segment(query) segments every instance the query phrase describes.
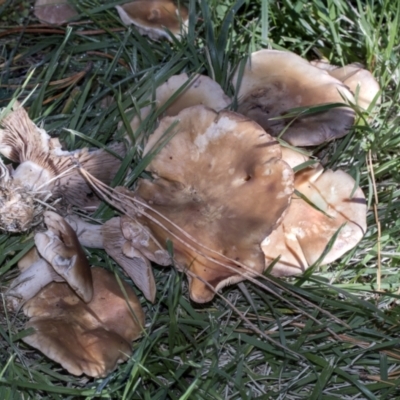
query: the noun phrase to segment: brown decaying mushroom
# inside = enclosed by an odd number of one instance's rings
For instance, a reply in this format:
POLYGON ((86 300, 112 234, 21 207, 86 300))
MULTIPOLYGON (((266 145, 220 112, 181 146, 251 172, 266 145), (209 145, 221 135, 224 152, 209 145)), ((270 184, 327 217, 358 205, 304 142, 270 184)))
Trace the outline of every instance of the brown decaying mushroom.
POLYGON ((70 5, 67 0, 36 0, 34 7, 34 13, 37 18, 43 23, 54 25, 61 25, 67 22, 75 17, 79 15, 74 6, 70 5))
POLYGON ((48 285, 35 297, 28 301, 24 307, 24 313, 31 319, 24 328, 34 328, 35 332, 23 338, 24 342, 39 350, 51 359, 60 364, 70 373, 74 375, 85 374, 92 377, 104 377, 112 371, 118 363, 124 362, 131 355, 131 342, 140 336, 144 325, 144 314, 139 301, 131 288, 126 283, 122 282, 124 293, 112 273, 97 267, 91 269, 93 276, 93 298, 88 304, 84 303, 70 288, 66 283, 52 283, 48 285))
POLYGON ((195 106, 181 111, 177 117, 166 117, 162 119, 158 128, 150 137, 143 154, 146 154, 175 120, 179 120, 175 134, 152 160, 147 169, 154 177, 153 181, 141 179, 135 194, 119 187, 121 195, 132 196, 148 205, 151 209, 145 208, 144 216, 139 209, 135 218, 149 229, 158 242, 165 246, 168 239, 173 243, 175 265, 188 275, 190 295, 195 302, 206 302, 212 299, 215 291, 229 284, 238 282, 253 274, 263 272, 265 261, 259 244, 281 219, 288 205, 293 188, 293 171, 281 158, 280 146, 259 125, 236 113, 225 111, 218 113, 203 106, 195 106))
POLYGON ((44 221, 48 229, 45 233, 36 233, 35 238, 35 243, 39 252, 44 259, 51 264, 54 269, 71 287, 83 301, 89 302, 93 295, 93 285, 89 263, 79 242, 75 232, 67 222, 60 215, 47 210, 44 214, 44 221))
MULTIPOLYGON (((110 183, 120 166, 120 161, 104 150, 91 151, 84 149, 72 152, 62 151, 61 146, 57 139, 51 139, 44 130, 39 128, 32 122, 24 109, 17 105, 15 110, 11 112, 0 121, 0 153, 12 161, 20 164, 16 169, 11 171, 11 176, 2 176, 1 183, 3 198, 0 199, 0 205, 2 213, 2 224, 0 228, 13 232, 26 230, 31 227, 37 214, 35 207, 35 199, 46 200, 50 197, 62 197, 71 204, 87 210, 92 210, 99 205, 99 201, 78 171, 77 165, 82 166, 96 176, 103 182, 110 183)), ((116 144, 113 149, 118 153, 123 155, 125 151, 123 144, 116 144)))
POLYGON ((330 75, 339 80, 349 87, 352 93, 356 95, 356 103, 366 111, 374 100, 376 105, 380 103, 380 98, 377 96, 380 91, 380 87, 373 75, 360 64, 356 63, 351 64, 341 67, 335 66, 321 60, 316 61, 312 61, 311 64, 319 68, 327 71, 330 75))
MULTIPOLYGON (((335 103, 343 103, 348 100, 354 103, 354 99, 351 93, 343 83, 331 76, 325 71, 313 66, 307 61, 293 53, 274 50, 261 50, 252 54, 245 67, 238 92, 238 111, 259 123, 266 131, 274 136, 282 134, 282 138, 294 146, 307 146, 316 145, 346 135, 354 122, 355 114, 351 108, 345 106, 332 108, 328 110, 310 114, 287 118, 272 119, 285 116, 291 109, 301 107, 310 107, 335 103)), ((239 67, 233 79, 234 87, 238 86, 239 67)))
MULTIPOLYGON (((330 250, 321 261, 321 266, 332 262, 354 247, 362 238, 366 230, 366 216, 367 210, 365 198, 361 189, 357 188, 351 196, 356 183, 353 178, 341 170, 334 171, 330 170, 323 171, 322 167, 319 163, 316 167, 303 169, 295 174, 295 188, 314 205, 319 208, 321 212, 301 198, 294 194, 288 211, 279 226, 261 243, 266 259, 266 267, 279 256, 281 256, 270 272, 276 276, 285 276, 301 274, 321 257, 326 247, 337 231, 341 229, 330 250)), ((290 151, 286 150, 286 159, 290 151)))
MULTIPOLYGON (((192 78, 190 82, 174 101, 165 109, 163 116, 175 116, 182 110, 189 107, 197 105, 204 105, 213 109, 218 112, 230 106, 231 100, 224 92, 219 84, 210 78, 204 75, 197 74, 192 78)), ((157 110, 163 107, 174 94, 187 83, 190 79, 186 73, 172 76, 163 84, 156 89, 155 98, 155 104, 157 110)), ((144 119, 150 114, 152 107, 146 106, 140 110, 140 116, 135 116, 130 123, 133 133, 137 130, 144 119)))
POLYGON ((171 0, 137 0, 132 2, 115 6, 122 21, 126 25, 135 25, 140 34, 149 36, 151 39, 156 40, 163 37, 172 40, 167 29, 179 39, 183 33, 187 32, 188 18, 188 12, 187 8, 180 4, 179 7, 171 0))

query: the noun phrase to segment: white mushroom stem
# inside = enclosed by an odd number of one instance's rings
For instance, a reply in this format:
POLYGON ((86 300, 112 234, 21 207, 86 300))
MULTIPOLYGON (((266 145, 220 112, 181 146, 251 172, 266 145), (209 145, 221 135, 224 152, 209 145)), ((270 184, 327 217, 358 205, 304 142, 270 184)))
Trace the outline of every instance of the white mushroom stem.
POLYGON ((85 221, 76 215, 68 215, 65 219, 74 230, 75 231, 82 246, 92 248, 104 249, 103 236, 103 225, 96 225, 85 221))
POLYGON ((56 273, 54 269, 44 259, 40 259, 23 271, 12 283, 6 294, 7 298, 7 305, 10 310, 16 311, 27 301, 35 296, 40 290, 53 281, 59 282, 64 281, 62 277, 56 273))

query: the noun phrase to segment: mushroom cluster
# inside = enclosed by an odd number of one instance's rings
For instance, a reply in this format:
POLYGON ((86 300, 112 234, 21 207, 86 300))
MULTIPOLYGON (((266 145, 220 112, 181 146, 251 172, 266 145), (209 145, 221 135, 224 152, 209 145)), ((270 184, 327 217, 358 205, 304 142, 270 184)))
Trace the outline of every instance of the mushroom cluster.
MULTIPOLYGON (((132 191, 122 186, 114 189, 108 187, 121 162, 104 150, 64 152, 57 139, 52 139, 32 122, 23 108, 18 106, 0 121, 0 154, 20 165, 15 169, 1 164, 1 228, 12 232, 26 230, 38 223, 36 200, 43 204, 49 199, 64 198, 67 203, 91 212, 99 202, 93 191, 122 213, 101 225, 91 224, 71 214, 63 218, 52 211, 43 213, 47 232, 35 232, 36 251, 20 263, 21 272, 8 291, 8 305, 15 310, 21 307, 30 320, 26 325, 36 330, 25 341, 59 363, 71 373, 104 376, 131 353, 130 342, 140 335, 144 322, 143 312, 132 290, 124 283, 122 292, 111 273, 96 267, 90 269, 81 246, 104 249, 122 268, 149 301, 154 302, 157 292, 150 262, 163 266, 173 265, 188 276, 190 299, 202 303, 212 300, 217 291, 228 285, 261 275, 267 270, 276 276, 298 275, 317 263, 323 265, 334 261, 356 245, 365 233, 367 208, 364 194, 350 175, 340 170, 325 170, 316 160, 293 146, 312 146, 344 136, 350 131, 356 117, 356 104, 368 111, 378 100, 378 87, 366 88, 361 78, 369 74, 312 64, 293 53, 278 51, 262 50, 251 55, 246 65, 235 74, 232 83, 236 90, 237 112, 229 111, 231 100, 216 82, 203 75, 189 76, 185 73, 172 77, 155 91, 153 104, 141 110, 130 123, 134 131, 154 109, 163 109, 155 132, 150 132, 142 154, 152 159, 146 169, 151 179, 140 178, 132 191), (72 349, 67 339, 61 339, 61 331, 80 338, 80 349, 72 349), (357 75, 355 86, 347 80, 357 75)), ((151 9, 146 19, 162 19, 169 0, 147 2, 151 9)), ((123 157, 125 149, 117 143, 112 150, 123 157)), ((127 12, 134 6, 123 5, 117 10, 127 12)), ((136 1, 134 7, 146 2, 136 1)))

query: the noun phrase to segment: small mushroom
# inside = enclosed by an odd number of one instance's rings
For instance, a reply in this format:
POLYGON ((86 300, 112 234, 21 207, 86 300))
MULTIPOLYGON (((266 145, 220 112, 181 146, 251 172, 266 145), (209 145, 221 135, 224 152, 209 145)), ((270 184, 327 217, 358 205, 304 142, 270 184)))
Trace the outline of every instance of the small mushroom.
POLYGON ((195 302, 206 302, 212 299, 216 291, 227 285, 243 280, 247 277, 263 271, 265 260, 259 244, 279 222, 288 206, 293 187, 293 171, 281 158, 280 146, 256 123, 238 114, 227 111, 216 112, 203 106, 195 106, 183 110, 175 117, 166 117, 162 119, 158 128, 151 136, 144 150, 145 155, 175 120, 179 121, 173 136, 152 160, 147 169, 153 176, 153 181, 141 179, 134 194, 123 188, 119 189, 125 200, 130 196, 143 203, 136 213, 132 212, 128 215, 136 219, 150 231, 158 243, 166 246, 168 240, 173 243, 174 264, 188 275, 190 296, 195 302))
POLYGON ((122 235, 121 224, 120 218, 113 218, 105 223, 103 226, 104 242, 104 247, 107 253, 120 265, 127 275, 131 278, 138 288, 142 291, 144 295, 149 301, 154 302, 156 294, 156 286, 150 262, 142 253, 133 246, 131 242, 122 235))
POLYGON ((36 0, 34 7, 34 13, 37 18, 43 23, 54 25, 61 25, 67 22, 75 17, 79 15, 74 6, 73 6, 66 0, 36 0))
POLYGON ((35 243, 39 252, 44 259, 51 264, 55 271, 66 280, 66 281, 82 300, 86 302, 90 301, 93 295, 93 287, 91 271, 86 257, 74 231, 68 223, 60 215, 47 210, 44 214, 44 220, 48 230, 43 233, 37 233, 35 236, 35 243))
MULTIPOLYGON (((91 151, 84 149, 71 152, 63 151, 57 139, 51 139, 44 130, 39 128, 32 122, 24 109, 19 106, 0 121, 0 153, 12 161, 21 164, 7 176, 3 176, 1 182, 1 188, 0 208, 2 212, 0 219, 2 229, 13 232, 26 230, 36 223, 37 216, 41 210, 41 203, 51 197, 62 197, 71 204, 90 211, 99 205, 99 201, 78 171, 77 165, 82 166, 105 183, 110 183, 120 166, 120 161, 104 150, 91 151), (35 199, 39 200, 38 204, 35 199)), ((115 145, 114 150, 123 154, 125 150, 123 145, 115 145)))
POLYGON ((93 298, 88 304, 84 303, 71 289, 66 283, 52 283, 48 285, 35 297, 28 301, 24 307, 24 312, 30 319, 24 328, 34 328, 34 333, 23 338, 24 342, 39 350, 51 359, 60 364, 70 373, 78 376, 82 374, 97 378, 106 376, 120 363, 128 359, 131 353, 131 342, 140 336, 144 325, 144 314, 139 301, 133 291, 126 283, 122 282, 123 291, 113 274, 103 269, 96 267, 91 269, 93 276, 93 298))
POLYGON ((355 183, 353 178, 341 170, 334 171, 328 170, 324 172, 322 166, 319 165, 313 168, 307 168, 295 173, 295 189, 309 200, 311 204, 299 196, 294 194, 288 211, 278 227, 261 243, 266 259, 266 267, 278 257, 281 257, 273 266, 271 273, 276 276, 285 276, 301 274, 318 260, 323 254, 328 244, 338 230, 340 230, 331 248, 321 261, 321 266, 332 262, 354 247, 361 240, 366 230, 366 216, 367 210, 365 197, 361 189, 357 187, 353 194, 355 183))
POLYGON ((311 64, 327 71, 330 75, 339 80, 349 87, 353 94, 355 94, 356 103, 365 110, 368 110, 370 106, 375 100, 378 105, 381 99, 377 96, 380 91, 380 87, 374 76, 359 63, 354 63, 341 67, 335 66, 323 61, 319 60, 317 61, 311 62, 311 64))
POLYGON ((354 122, 355 114, 353 110, 347 106, 331 107, 327 110, 304 114, 295 108, 307 108, 335 103, 344 103, 348 100, 354 103, 354 99, 351 93, 345 85, 325 71, 313 66, 307 61, 293 53, 274 50, 261 50, 252 54, 238 83, 240 68, 236 71, 233 81, 235 88, 240 84, 237 94, 238 100, 238 112, 243 114, 257 122, 270 134, 274 136, 282 135, 283 139, 295 146, 313 146, 346 135, 354 122), (291 110, 293 114, 289 118, 284 118, 291 110))
MULTIPOLYGON (((226 95, 219 84, 210 78, 204 75, 196 74, 190 82, 174 101, 165 109, 163 116, 175 116, 182 110, 189 107, 197 105, 204 105, 213 109, 218 112, 228 107, 231 102, 230 98, 226 95)), ((188 83, 190 77, 185 73, 172 76, 163 84, 156 89, 155 97, 156 109, 163 107, 174 94, 188 83)), ((135 116, 131 122, 131 127, 134 133, 138 128, 142 120, 144 120, 150 113, 152 109, 149 105, 140 110, 140 116, 135 116)))
POLYGON ((137 0, 121 5, 117 5, 116 8, 123 23, 128 26, 132 24, 135 25, 140 34, 149 36, 151 39, 156 40, 163 37, 172 40, 168 31, 169 31, 178 38, 187 31, 188 17, 188 9, 182 5, 177 6, 172 0, 137 0))

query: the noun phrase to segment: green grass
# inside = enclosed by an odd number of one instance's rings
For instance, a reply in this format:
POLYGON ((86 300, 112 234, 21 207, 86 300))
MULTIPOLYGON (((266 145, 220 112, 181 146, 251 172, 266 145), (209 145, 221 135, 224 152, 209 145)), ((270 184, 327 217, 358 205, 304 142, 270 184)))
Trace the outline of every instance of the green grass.
MULTIPOLYGON (((121 120, 130 134, 125 109, 137 110, 148 104, 148 96, 172 75, 182 72, 201 72, 213 77, 230 96, 234 93, 229 81, 237 63, 252 51, 265 47, 289 49, 311 60, 320 55, 339 65, 357 61, 373 71, 382 88, 382 101, 371 121, 361 120, 348 136, 315 150, 327 168, 344 168, 360 183, 369 201, 368 231, 359 245, 336 263, 300 277, 268 283, 268 292, 249 282, 227 288, 209 305, 196 305, 189 300, 185 278, 171 268, 154 267, 157 284, 157 301, 153 306, 140 297, 146 310, 148 336, 134 343, 134 355, 106 379, 95 380, 70 376, 58 366, 22 343, 24 316, 9 315, 1 306, 0 319, 0 399, 73 399, 77 398, 146 399, 392 399, 400 398, 399 298, 396 294, 400 287, 400 123, 400 67, 400 2, 389 0, 232 1, 190 1, 191 21, 188 37, 181 42, 151 42, 132 29, 113 30, 121 27, 113 3, 102 4, 87 0, 78 2, 82 24, 33 32, 25 28, 37 22, 29 12, 30 3, 18 1, 0 4, 0 105, 5 107, 16 93, 26 102, 31 117, 53 136, 59 136, 68 149, 89 146, 103 147, 114 134, 121 135, 124 128, 117 129, 121 120), (223 300, 228 300, 273 342, 259 333, 223 300), (378 241, 381 255, 381 293, 377 289, 378 241), (370 153, 377 197, 369 167, 370 153), (379 235, 374 203, 381 230, 379 235), (101 105, 113 95, 107 107, 101 105)), ((0 235, 0 283, 2 292, 16 272, 16 262, 32 244, 32 234, 5 236, 0 235)), ((117 182, 130 167, 126 182, 131 186, 146 166, 140 159, 140 142, 128 152, 117 182)), ((103 251, 87 252, 91 263, 121 272, 103 251)), ((104 204, 96 216, 107 220, 114 212, 104 204)), ((155 126, 155 114, 142 123, 143 131, 155 126)))

